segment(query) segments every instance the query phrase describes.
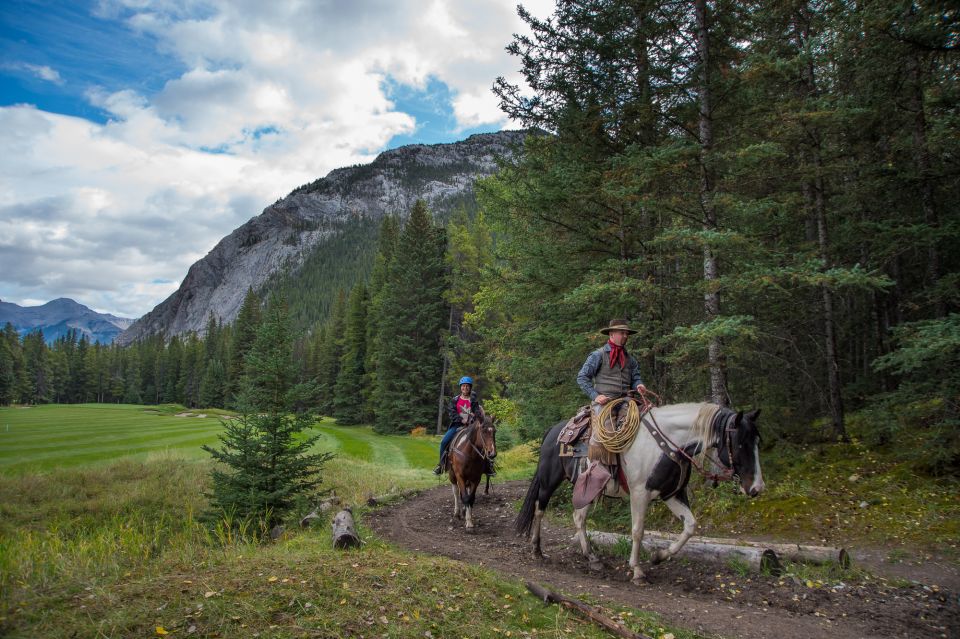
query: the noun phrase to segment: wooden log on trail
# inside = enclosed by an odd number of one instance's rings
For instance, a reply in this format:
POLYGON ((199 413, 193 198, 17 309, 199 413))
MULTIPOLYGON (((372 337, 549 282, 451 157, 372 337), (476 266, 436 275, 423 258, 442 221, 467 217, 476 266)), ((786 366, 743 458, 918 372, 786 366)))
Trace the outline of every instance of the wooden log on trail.
MULTIPOLYGON (((798 563, 827 564, 825 563, 835 562, 843 568, 849 568, 851 564, 851 559, 847 550, 843 548, 784 543, 773 543, 723 538, 694 536, 689 540, 703 543, 766 548, 775 552, 779 558, 798 563)), ((672 542, 678 536, 654 531, 645 531, 645 538, 652 537, 666 539, 672 542)))
POLYGON ((633 631, 614 621, 605 615, 597 608, 580 601, 555 592, 532 582, 527 582, 526 586, 531 592, 546 603, 557 603, 578 612, 614 634, 629 639, 652 639, 647 636, 633 631))
POLYGON ((340 511, 334 518, 332 524, 332 530, 333 544, 335 548, 341 549, 359 546, 361 541, 355 530, 354 521, 351 509, 347 508, 340 511))
MULTIPOLYGON (((732 560, 742 561, 754 572, 766 571, 774 575, 781 575, 783 570, 777 555, 773 550, 766 548, 725 544, 704 543, 692 537, 677 555, 722 563, 732 560)), ((623 534, 604 532, 589 532, 589 537, 595 543, 602 546, 612 546, 623 540, 630 544, 631 536, 623 534)), ((669 538, 645 534, 643 544, 648 549, 666 549, 674 540, 669 538)))

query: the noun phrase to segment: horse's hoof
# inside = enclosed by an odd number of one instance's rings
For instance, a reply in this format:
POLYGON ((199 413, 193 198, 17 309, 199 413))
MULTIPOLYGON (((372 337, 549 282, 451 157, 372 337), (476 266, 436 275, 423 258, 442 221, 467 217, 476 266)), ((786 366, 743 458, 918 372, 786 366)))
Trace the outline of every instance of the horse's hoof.
POLYGON ((473 534, 476 532, 476 528, 472 526, 465 526, 465 532, 469 534, 473 534))
POLYGON ((601 572, 604 568, 604 564, 600 561, 596 559, 590 561, 588 565, 590 570, 594 572, 601 572))
POLYGON ((645 586, 650 584, 649 580, 647 576, 642 574, 643 575, 632 577, 631 583, 637 586, 645 586))
POLYGON ((652 554, 650 560, 652 565, 657 565, 661 563, 667 559, 668 555, 662 551, 658 550, 652 554))

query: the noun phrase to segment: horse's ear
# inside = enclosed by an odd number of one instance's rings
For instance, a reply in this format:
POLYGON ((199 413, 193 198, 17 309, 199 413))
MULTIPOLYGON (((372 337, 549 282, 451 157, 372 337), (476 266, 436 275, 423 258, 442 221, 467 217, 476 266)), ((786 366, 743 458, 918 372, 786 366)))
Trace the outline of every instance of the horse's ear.
POLYGON ((747 417, 752 421, 756 421, 758 418, 761 412, 761 408, 757 408, 747 414, 747 417))
POLYGON ((740 425, 738 424, 742 423, 743 417, 743 411, 738 411, 736 415, 735 421, 735 425, 740 425))

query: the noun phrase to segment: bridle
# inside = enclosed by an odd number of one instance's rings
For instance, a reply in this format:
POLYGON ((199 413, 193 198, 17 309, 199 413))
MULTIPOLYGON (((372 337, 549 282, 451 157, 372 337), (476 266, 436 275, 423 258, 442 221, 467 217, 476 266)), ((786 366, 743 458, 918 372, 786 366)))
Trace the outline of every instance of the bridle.
POLYGON ((677 463, 676 455, 685 458, 697 472, 708 480, 717 483, 723 481, 732 481, 738 477, 733 462, 733 436, 739 428, 734 420, 728 420, 720 440, 713 446, 717 451, 715 457, 708 457, 714 465, 722 470, 718 473, 710 472, 704 469, 692 455, 672 441, 663 431, 653 416, 652 408, 661 402, 660 397, 652 391, 646 389, 640 392, 640 400, 634 399, 642 404, 641 417, 642 421, 657 441, 664 447, 664 442, 670 446, 671 452, 667 455, 677 463), (724 436, 726 440, 729 464, 724 464, 720 458, 720 445, 724 436), (656 403, 650 400, 648 395, 656 399, 656 403), (652 426, 646 419, 649 415, 652 426))
MULTIPOLYGON (((471 423, 467 428, 465 440, 477 455, 482 459, 489 462, 493 462, 493 457, 488 455, 485 451, 488 443, 485 439, 486 435, 482 421, 471 413, 471 423), (479 436, 480 442, 482 449, 477 447, 474 441, 474 436, 479 436), (478 431, 478 435, 469 433, 470 427, 478 431)), ((459 450, 454 448, 454 452, 462 456, 465 454, 459 450)))

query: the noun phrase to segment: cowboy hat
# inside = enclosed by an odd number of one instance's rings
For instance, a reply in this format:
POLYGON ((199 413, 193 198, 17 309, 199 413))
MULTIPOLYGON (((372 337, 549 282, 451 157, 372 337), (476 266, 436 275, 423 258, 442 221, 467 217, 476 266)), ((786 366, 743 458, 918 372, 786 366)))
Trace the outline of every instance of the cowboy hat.
POLYGON ((614 330, 620 330, 625 331, 629 334, 635 334, 639 332, 638 330, 630 328, 626 319, 615 319, 610 321, 608 326, 600 329, 601 334, 607 335, 614 330))

